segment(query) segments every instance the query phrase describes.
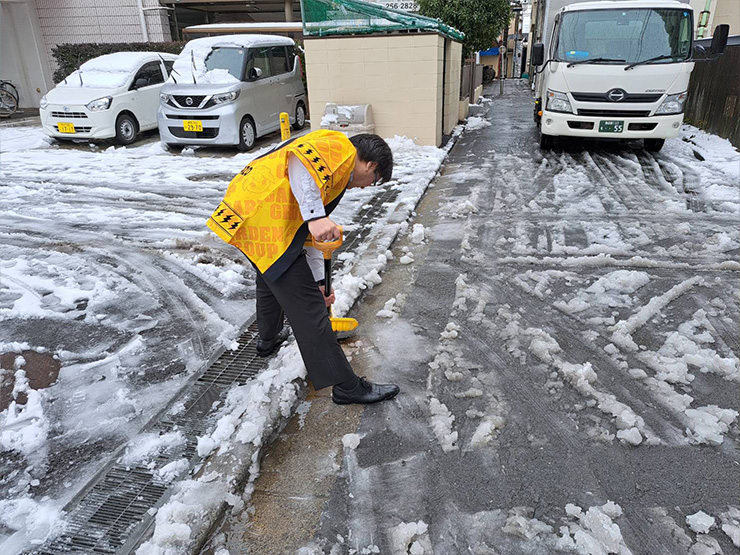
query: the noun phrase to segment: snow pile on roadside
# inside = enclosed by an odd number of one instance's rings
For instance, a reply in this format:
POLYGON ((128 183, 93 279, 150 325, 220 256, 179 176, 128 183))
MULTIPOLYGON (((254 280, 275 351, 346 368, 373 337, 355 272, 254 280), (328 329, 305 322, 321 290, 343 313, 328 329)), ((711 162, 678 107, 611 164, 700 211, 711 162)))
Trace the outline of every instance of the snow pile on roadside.
POLYGON ((226 465, 210 470, 207 463, 198 478, 182 480, 177 483, 174 495, 157 512, 153 536, 136 551, 137 555, 177 555, 192 548, 197 534, 202 533, 204 524, 209 521, 209 514, 225 502, 239 510, 251 494, 254 480, 259 476, 259 449, 272 431, 275 422, 290 415, 298 394, 298 388, 294 381, 305 378, 306 374, 296 343, 290 343, 282 348, 266 370, 244 385, 235 387, 229 393, 224 405, 218 412, 218 420, 214 431, 198 439, 198 453, 203 458, 214 452, 220 455, 237 452, 243 456, 250 455, 252 462, 249 477, 249 482, 242 497, 233 493, 240 464, 226 465))
POLYGON ((467 119, 466 130, 469 131, 479 130, 492 125, 490 121, 478 116, 472 116, 467 119))
POLYGON ((44 133, 40 127, 35 127, 31 128, 25 127, 0 127, 0 153, 18 152, 24 150, 49 148, 56 145, 56 141, 44 133))

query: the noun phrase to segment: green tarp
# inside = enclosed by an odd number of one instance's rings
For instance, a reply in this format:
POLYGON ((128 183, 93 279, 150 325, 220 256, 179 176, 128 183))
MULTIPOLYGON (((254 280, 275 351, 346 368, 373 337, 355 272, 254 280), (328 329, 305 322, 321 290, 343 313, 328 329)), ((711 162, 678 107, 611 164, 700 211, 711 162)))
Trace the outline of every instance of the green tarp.
POLYGON ((301 0, 303 27, 304 36, 326 36, 368 34, 395 31, 425 31, 439 33, 454 40, 462 42, 465 35, 456 29, 444 24, 440 20, 392 9, 385 8, 380 5, 358 0, 301 0))

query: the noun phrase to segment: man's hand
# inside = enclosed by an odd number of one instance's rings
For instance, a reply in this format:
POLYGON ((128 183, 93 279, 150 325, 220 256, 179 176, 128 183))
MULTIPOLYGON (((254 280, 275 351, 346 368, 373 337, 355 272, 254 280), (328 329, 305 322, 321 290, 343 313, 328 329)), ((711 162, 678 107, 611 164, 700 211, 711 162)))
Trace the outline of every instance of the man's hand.
MULTIPOLYGON (((335 302, 335 291, 333 287, 332 286, 332 291, 330 296, 328 297, 324 297, 325 303, 327 307, 328 307, 335 302)), ((318 286, 321 292, 322 296, 324 296, 325 288, 324 286, 320 285, 318 286)))
POLYGON ((341 236, 341 229, 332 220, 326 217, 311 221, 308 224, 309 231, 314 238, 319 241, 329 241, 339 239, 341 236))

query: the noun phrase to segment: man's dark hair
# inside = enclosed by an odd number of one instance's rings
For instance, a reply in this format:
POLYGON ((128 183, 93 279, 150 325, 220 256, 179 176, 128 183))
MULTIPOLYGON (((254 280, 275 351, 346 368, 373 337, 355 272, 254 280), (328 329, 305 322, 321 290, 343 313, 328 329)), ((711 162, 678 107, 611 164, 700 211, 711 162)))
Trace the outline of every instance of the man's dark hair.
POLYGON ((390 147, 380 136, 373 134, 359 134, 351 137, 349 139, 355 147, 360 160, 367 162, 375 162, 378 164, 377 171, 378 178, 384 183, 388 182, 392 177, 393 167, 393 156, 390 147))

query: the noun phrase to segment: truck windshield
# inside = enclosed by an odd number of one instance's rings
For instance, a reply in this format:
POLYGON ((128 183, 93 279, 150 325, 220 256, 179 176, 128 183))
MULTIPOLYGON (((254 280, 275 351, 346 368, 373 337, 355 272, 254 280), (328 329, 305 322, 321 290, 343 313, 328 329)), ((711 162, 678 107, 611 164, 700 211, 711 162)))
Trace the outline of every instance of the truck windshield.
POLYGON ((218 69, 225 69, 235 78, 241 80, 244 63, 245 55, 247 51, 245 48, 229 47, 214 47, 205 60, 205 66, 207 71, 218 69))
MULTIPOLYGON (((636 9, 608 9, 565 12, 562 16, 559 29, 555 59, 560 61, 575 62, 598 58, 625 60, 619 64, 630 64, 656 58, 655 63, 671 63, 688 59, 691 52, 692 21, 690 11, 678 9, 652 9, 638 8, 636 9)), ((615 63, 613 62, 599 62, 594 59, 594 63, 615 63)))

